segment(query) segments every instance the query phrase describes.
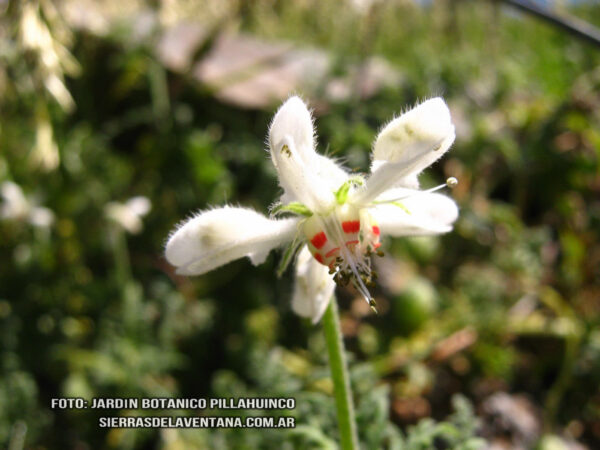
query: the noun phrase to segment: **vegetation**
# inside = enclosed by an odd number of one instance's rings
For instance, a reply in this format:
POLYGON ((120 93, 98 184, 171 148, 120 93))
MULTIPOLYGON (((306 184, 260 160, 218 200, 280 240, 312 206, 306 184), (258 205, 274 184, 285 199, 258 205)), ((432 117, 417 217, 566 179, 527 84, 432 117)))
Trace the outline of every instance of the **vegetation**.
MULTIPOLYGON (((0 86, 0 258, 0 441, 10 448, 335 448, 339 439, 322 329, 300 319, 290 311, 291 271, 276 279, 280 252, 257 268, 244 258, 198 278, 177 277, 162 255, 164 242, 173 225, 193 211, 229 201, 266 212, 278 192, 276 175, 264 150, 264 137, 278 99, 268 109, 244 108, 223 102, 214 87, 199 82, 192 71, 170 71, 155 53, 158 36, 182 17, 206 25, 207 37, 194 56, 201 61, 217 44, 219 31, 233 29, 271 42, 290 41, 299 47, 325 50, 333 65, 326 81, 346 76, 352 67, 375 55, 388 61, 399 76, 397 83, 383 85, 371 96, 362 95, 357 75, 347 97, 329 98, 323 84, 304 94, 316 107, 320 150, 344 159, 347 166, 366 172, 371 142, 385 120, 423 98, 442 94, 451 107, 458 138, 448 155, 421 178, 422 187, 434 186, 453 175, 460 183, 451 193, 462 209, 454 231, 439 238, 416 238, 385 241, 386 258, 380 260, 381 281, 374 292, 381 313, 374 316, 352 288, 337 290, 349 355, 360 439, 364 448, 479 448, 483 440, 550 449, 575 440, 592 448, 600 445, 600 87, 599 49, 493 2, 437 2, 421 7, 409 1, 377 2, 358 9, 332 1, 208 2, 197 10, 187 2, 156 4, 150 9, 106 3, 101 7, 140 20, 109 23, 108 27, 75 26, 73 17, 61 12, 70 4, 12 2, 2 4, 0 86), (58 397, 206 397, 295 397, 296 429, 99 429, 100 415, 170 415, 174 411, 55 410, 49 401, 58 397), (150 200, 151 211, 132 217, 119 206, 140 195, 150 200), (140 19, 155 18, 141 39, 140 19)), ((583 4, 568 11, 600 26, 600 6, 583 4)), ((262 411, 234 411, 242 415, 280 414, 262 411)), ((231 415, 232 411, 218 410, 207 415, 231 415)))

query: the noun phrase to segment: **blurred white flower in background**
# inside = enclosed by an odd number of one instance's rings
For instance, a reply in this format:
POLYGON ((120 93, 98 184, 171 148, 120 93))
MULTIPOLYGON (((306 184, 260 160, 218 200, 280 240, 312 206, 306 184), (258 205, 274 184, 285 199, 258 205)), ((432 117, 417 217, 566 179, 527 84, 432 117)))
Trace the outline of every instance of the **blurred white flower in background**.
POLYGON ((336 283, 340 285, 353 284, 373 309, 376 305, 367 288, 377 277, 371 266, 371 256, 380 253, 380 235, 400 236, 431 235, 449 232, 458 215, 457 205, 449 197, 433 192, 447 185, 452 187, 457 181, 452 177, 445 184, 425 191, 419 190, 418 174, 442 156, 454 142, 455 132, 448 108, 441 98, 430 99, 393 120, 382 129, 373 146, 371 174, 365 177, 348 173, 332 159, 316 153, 313 124, 310 112, 299 97, 291 97, 276 113, 269 131, 270 154, 284 192, 279 202, 271 209, 272 216, 288 213, 296 216, 283 219, 270 219, 251 209, 228 206, 201 212, 178 226, 171 235, 166 246, 166 258, 182 275, 197 275, 205 273, 238 258, 248 256, 254 264, 262 264, 271 250, 286 243, 291 243, 284 257, 283 269, 298 249, 302 248, 297 258, 295 286, 292 307, 295 312, 316 322, 321 318, 332 295, 336 283))
POLYGON ((142 218, 150 212, 152 206, 150 200, 144 196, 137 196, 131 198, 124 203, 114 202, 107 203, 104 208, 106 216, 120 226, 126 231, 132 234, 136 234, 143 230, 143 225, 142 218))
POLYGON ((0 194, 2 198, 2 202, 0 205, 0 219, 7 220, 26 221, 34 226, 44 228, 48 228, 54 223, 55 217, 54 213, 49 209, 45 207, 39 206, 35 199, 26 197, 21 188, 16 183, 9 181, 5 181, 0 186, 0 194))
POLYGON ((363 15, 368 14, 372 7, 379 3, 384 3, 380 0, 350 0, 349 3, 356 13, 363 15))
POLYGON ((31 160, 34 166, 39 167, 45 171, 50 171, 56 169, 60 161, 60 156, 57 144, 54 139, 52 126, 47 117, 42 116, 37 118, 36 135, 36 140, 31 155, 31 160))
POLYGON ((36 122, 35 141, 31 150, 30 157, 33 165, 45 171, 52 171, 58 167, 60 160, 59 150, 55 139, 46 92, 68 113, 75 109, 75 102, 66 85, 65 76, 75 77, 80 74, 82 68, 67 48, 74 42, 73 34, 53 2, 49 0, 32 0, 25 2, 16 2, 15 7, 19 14, 16 22, 18 35, 16 41, 31 67, 30 71, 31 77, 16 81, 17 86, 21 93, 34 93, 36 100, 35 116, 36 122))
POLYGON ((45 87, 65 111, 70 111, 76 106, 64 82, 64 73, 74 76, 80 73, 80 67, 78 63, 66 47, 72 40, 72 35, 68 27, 64 25, 59 13, 51 1, 44 0, 23 2, 19 26, 20 40, 23 48, 36 54, 40 76, 45 87))

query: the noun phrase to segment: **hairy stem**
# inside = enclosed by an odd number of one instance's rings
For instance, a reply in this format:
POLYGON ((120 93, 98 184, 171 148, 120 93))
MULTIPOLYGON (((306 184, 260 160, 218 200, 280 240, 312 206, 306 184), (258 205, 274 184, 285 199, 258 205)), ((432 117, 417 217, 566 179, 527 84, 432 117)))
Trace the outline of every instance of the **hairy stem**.
POLYGON ((331 300, 323 318, 323 325, 327 346, 332 379, 334 384, 334 391, 341 442, 341 448, 344 450, 351 450, 358 449, 358 442, 353 402, 350 388, 348 368, 344 352, 344 348, 341 331, 337 303, 335 296, 331 300))

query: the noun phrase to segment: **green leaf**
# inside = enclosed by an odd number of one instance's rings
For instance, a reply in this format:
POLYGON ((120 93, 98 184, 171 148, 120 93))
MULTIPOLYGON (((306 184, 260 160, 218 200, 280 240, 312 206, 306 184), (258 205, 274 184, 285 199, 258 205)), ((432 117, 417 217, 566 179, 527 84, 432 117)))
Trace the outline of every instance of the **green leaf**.
POLYGON ((308 217, 312 216, 313 214, 308 207, 303 204, 299 202, 292 202, 285 205, 280 204, 275 206, 271 211, 271 215, 276 215, 282 213, 288 212, 308 217))
POLYGON ((296 236, 294 240, 290 243, 285 252, 280 262, 276 272, 278 278, 282 278, 281 277, 289 265, 294 256, 301 245, 305 241, 297 236, 296 236))

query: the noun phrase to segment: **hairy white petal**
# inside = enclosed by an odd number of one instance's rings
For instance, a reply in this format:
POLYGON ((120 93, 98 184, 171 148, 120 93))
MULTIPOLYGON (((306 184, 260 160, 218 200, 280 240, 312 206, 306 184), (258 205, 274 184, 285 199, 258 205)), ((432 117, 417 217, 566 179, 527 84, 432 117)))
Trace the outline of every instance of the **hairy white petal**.
POLYGON ((421 150, 420 153, 416 153, 412 157, 396 162, 385 162, 382 164, 378 164, 376 169, 367 180, 365 184, 354 196, 354 202, 361 204, 367 204, 377 198, 383 193, 396 186, 399 180, 405 179, 415 173, 415 167, 420 166, 423 156, 430 150, 421 150))
POLYGON ((296 268, 296 277, 292 302, 292 308, 294 312, 303 317, 311 318, 313 324, 318 322, 324 313, 334 292, 335 284, 326 266, 320 264, 315 260, 305 245, 297 257, 296 268))
POLYGON ((373 152, 373 160, 382 160, 390 162, 398 162, 424 149, 435 149, 442 154, 451 144, 454 138, 454 127, 451 121, 449 109, 442 98, 437 97, 424 102, 387 124, 379 134, 375 142, 373 152), (440 148, 443 144, 446 148, 440 148))
POLYGON ((170 237, 166 246, 166 257, 169 262, 178 268, 177 272, 186 275, 197 275, 205 273, 231 261, 248 255, 254 263, 262 262, 270 250, 288 241, 292 240, 297 230, 298 219, 271 220, 251 209, 226 206, 222 208, 201 212, 181 225, 170 237))
POLYGON ((312 207, 319 209, 323 205, 327 208, 329 203, 332 199, 331 193, 339 188, 348 178, 347 173, 333 160, 316 152, 312 117, 307 107, 299 97, 292 97, 280 107, 271 124, 269 132, 269 143, 272 160, 278 172, 281 186, 285 190, 281 202, 286 203, 297 201, 307 204, 311 202, 312 207), (294 156, 289 160, 284 160, 281 156, 288 156, 287 152, 282 152, 283 145, 287 145, 294 156), (307 189, 316 192, 306 192, 307 189))
MULTIPOLYGON (((333 191, 325 178, 318 175, 318 166, 309 166, 300 158, 293 140, 291 136, 285 135, 281 141, 271 148, 274 163, 279 173, 279 180, 286 193, 296 200, 304 204, 313 212, 326 212, 334 202, 334 198, 333 191)), ((314 157, 313 160, 318 161, 314 157)))
MULTIPOLYGON (((412 196, 400 201, 404 208, 391 204, 380 204, 370 210, 382 233, 397 237, 401 236, 426 235, 445 233, 451 231, 453 222, 458 218, 458 209, 456 203, 450 198, 441 194, 433 193, 424 193, 417 191, 412 191, 412 196)), ((411 194, 411 189, 394 189, 393 191, 389 191, 380 197, 389 199, 396 198, 411 194)))
MULTIPOLYGON (((314 157, 309 165, 312 176, 317 182, 323 186, 322 189, 332 192, 336 191, 349 179, 349 174, 332 159, 315 153, 314 157)), ((284 188, 284 193, 280 200, 281 203, 286 204, 295 201, 302 201, 290 190, 284 188)), ((327 201, 332 200, 327 193, 327 201)))
POLYGON ((440 158, 450 147, 454 141, 455 137, 454 131, 452 134, 447 136, 438 150, 427 152, 423 155, 415 166, 413 166, 412 172, 404 177, 398 179, 395 186, 404 186, 414 188, 419 188, 418 176, 421 172, 440 158))
POLYGON ((417 175, 424 169, 441 157, 450 147, 455 137, 455 130, 451 121, 450 112, 443 99, 438 97, 426 101, 392 121, 383 128, 375 141, 372 158, 372 172, 376 171, 383 162, 396 163, 405 163, 413 160, 414 156, 419 155, 418 159, 413 162, 408 173, 397 177, 395 185, 399 186, 418 187, 417 175))
POLYGON ((312 164, 315 169, 317 177, 327 183, 331 191, 336 191, 349 177, 348 173, 332 159, 322 155, 316 154, 316 157, 312 164))
POLYGON ((290 136, 294 143, 301 159, 305 160, 311 158, 314 153, 314 132, 312 118, 310 113, 307 107, 299 97, 293 96, 286 101, 279 109, 275 115, 270 126, 269 135, 269 141, 271 149, 275 148, 286 136, 290 136))

